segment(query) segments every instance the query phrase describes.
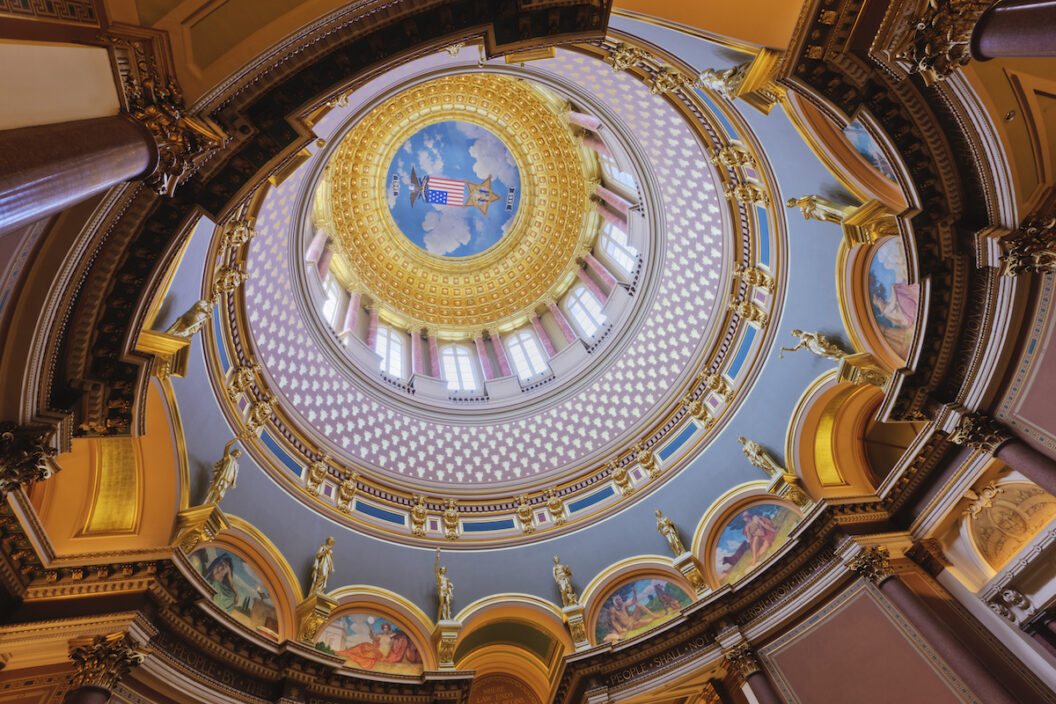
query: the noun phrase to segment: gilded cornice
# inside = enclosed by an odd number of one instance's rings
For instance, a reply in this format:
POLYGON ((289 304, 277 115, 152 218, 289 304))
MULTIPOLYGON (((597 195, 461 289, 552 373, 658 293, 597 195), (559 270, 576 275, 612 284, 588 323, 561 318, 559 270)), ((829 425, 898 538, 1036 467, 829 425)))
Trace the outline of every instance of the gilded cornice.
POLYGON ((510 318, 525 318, 541 298, 560 295, 576 269, 575 252, 589 248, 594 238, 587 186, 590 165, 585 162, 567 125, 553 107, 522 81, 502 75, 465 74, 443 77, 406 90, 384 102, 365 115, 341 141, 330 161, 325 186, 331 220, 327 229, 341 244, 352 279, 362 282, 373 298, 392 311, 391 317, 407 316, 409 324, 435 325, 463 332, 489 325, 502 324, 510 318), (397 228, 385 204, 385 173, 396 152, 409 137, 427 125, 446 120, 461 120, 492 131, 511 151, 521 175, 521 201, 507 235, 491 249, 471 257, 453 258, 432 256, 412 244, 397 228))

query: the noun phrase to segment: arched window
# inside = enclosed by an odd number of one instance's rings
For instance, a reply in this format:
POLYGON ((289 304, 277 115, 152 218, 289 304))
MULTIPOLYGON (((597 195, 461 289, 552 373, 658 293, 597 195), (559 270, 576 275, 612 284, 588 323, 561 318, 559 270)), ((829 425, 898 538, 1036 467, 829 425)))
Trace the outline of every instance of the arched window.
POLYGON ((602 229, 601 243, 603 250, 615 264, 621 268, 628 275, 632 273, 636 263, 638 252, 634 247, 628 244, 627 233, 611 223, 606 222, 602 229))
POLYGON ((395 378, 403 378, 403 351, 404 345, 403 334, 387 325, 379 325, 375 342, 375 352, 381 357, 380 367, 383 372, 395 378))
POLYGON ((565 300, 567 310, 572 320, 579 328, 584 338, 593 337, 607 318, 602 310, 601 302, 584 286, 577 286, 570 291, 565 300))
POLYGON ((609 155, 599 154, 599 158, 604 174, 608 180, 621 184, 633 192, 637 191, 636 182, 633 175, 620 169, 615 159, 609 155))
POLYGON ((527 330, 520 330, 507 337, 505 343, 512 363, 519 377, 524 380, 543 373, 547 370, 547 364, 544 358, 542 350, 536 337, 527 330))
POLYGON ((332 278, 324 283, 324 289, 326 296, 322 306, 322 316, 332 327, 336 327, 337 323, 336 318, 343 292, 338 284, 332 278))
POLYGON ((468 347, 461 345, 448 345, 443 348, 440 354, 443 378, 447 383, 448 391, 475 391, 477 387, 477 382, 473 367, 473 354, 468 347))

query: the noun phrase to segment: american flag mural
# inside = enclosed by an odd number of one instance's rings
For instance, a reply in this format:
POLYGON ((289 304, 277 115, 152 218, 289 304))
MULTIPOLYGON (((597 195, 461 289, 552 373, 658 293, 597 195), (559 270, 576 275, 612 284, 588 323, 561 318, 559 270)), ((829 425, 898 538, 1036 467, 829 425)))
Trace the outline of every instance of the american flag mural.
POLYGON ((428 203, 441 205, 456 206, 465 206, 465 181, 436 177, 428 177, 425 187, 425 199, 428 203))

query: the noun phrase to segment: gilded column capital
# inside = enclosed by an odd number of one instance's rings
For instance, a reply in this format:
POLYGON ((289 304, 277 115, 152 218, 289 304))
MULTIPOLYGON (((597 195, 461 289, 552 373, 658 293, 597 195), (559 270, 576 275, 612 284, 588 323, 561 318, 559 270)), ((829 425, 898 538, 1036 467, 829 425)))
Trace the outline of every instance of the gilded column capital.
POLYGON ((748 642, 743 642, 723 650, 723 656, 726 661, 741 678, 746 678, 751 675, 762 671, 762 667, 758 659, 754 650, 748 642))
POLYGON ((617 43, 611 51, 608 60, 614 72, 626 70, 635 67, 647 58, 648 54, 642 50, 624 43, 617 43))
POLYGON ((142 662, 144 655, 136 650, 135 645, 127 633, 120 632, 106 635, 79 638, 69 641, 69 656, 76 668, 70 682, 71 689, 90 687, 111 690, 128 671, 142 662))
POLYGON ((1002 276, 1015 276, 1025 273, 1041 274, 1056 271, 1056 217, 1042 218, 1027 218, 1021 223, 1018 236, 1013 239, 1004 239, 1005 251, 1000 258, 1002 276))
POLYGON ((925 4, 924 10, 913 24, 898 59, 909 63, 909 73, 919 73, 928 85, 945 79, 957 69, 967 64, 971 60, 970 43, 972 31, 983 12, 992 4, 994 0, 946 0, 938 2, 930 1, 925 4))
POLYGON ((49 460, 57 454, 56 449, 50 445, 51 430, 40 428, 24 428, 10 422, 2 422, 0 426, 0 499, 21 486, 48 479, 52 476, 54 470, 49 460))
POLYGON ((894 576, 890 563, 890 555, 888 549, 883 546, 873 546, 865 548, 851 559, 847 564, 850 569, 878 586, 888 579, 894 576))
POLYGON ((1011 432, 1002 424, 988 415, 980 412, 974 412, 963 415, 958 422, 956 427, 949 437, 952 442, 991 454, 995 453, 1001 445, 1013 439, 1011 432))

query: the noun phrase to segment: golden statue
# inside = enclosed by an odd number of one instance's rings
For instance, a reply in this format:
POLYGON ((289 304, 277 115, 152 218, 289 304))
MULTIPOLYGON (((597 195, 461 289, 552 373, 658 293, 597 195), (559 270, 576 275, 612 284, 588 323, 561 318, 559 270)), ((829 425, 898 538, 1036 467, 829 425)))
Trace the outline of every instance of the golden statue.
POLYGON ((329 455, 324 455, 321 459, 313 461, 308 465, 305 477, 305 483, 307 491, 312 494, 318 494, 322 487, 324 481, 328 474, 328 464, 330 460, 329 455))
POLYGON ((241 449, 233 448, 229 444, 225 449, 222 459, 214 464, 214 468, 204 505, 217 504, 222 500, 227 490, 234 487, 238 469, 238 459, 242 453, 241 449))
POLYGON ((438 621, 449 621, 453 619, 452 612, 452 604, 454 587, 452 582, 447 576, 447 570, 446 566, 439 566, 440 550, 436 549, 435 575, 436 579, 439 605, 438 621))
POLYGON ((165 332, 170 335, 183 338, 190 338, 199 332, 206 322, 211 319, 213 312, 213 303, 208 300, 199 300, 186 312, 177 319, 165 332))
POLYGON ((639 442, 635 447, 636 455, 636 459, 639 464, 648 474, 651 478, 655 478, 660 475, 661 471, 654 455, 650 450, 646 449, 643 442, 639 442))
POLYGON ((254 403, 250 408, 246 422, 246 429, 240 436, 249 438, 248 437, 259 434, 274 412, 274 407, 277 401, 275 396, 270 393, 266 393, 263 399, 254 403))
POLYGON ((791 332, 792 336, 800 338, 798 344, 791 348, 783 347, 779 358, 783 358, 783 351, 796 351, 800 349, 806 349, 818 356, 836 361, 846 358, 849 354, 822 334, 814 332, 805 332, 794 328, 791 332))
POLYGON ((426 527, 427 509, 424 502, 424 497, 416 495, 413 496, 414 505, 412 506, 410 514, 411 518, 411 526, 412 534, 419 537, 426 536, 426 527))
POLYGON ((700 73, 693 83, 693 88, 706 88, 731 100, 735 98, 747 73, 749 63, 746 62, 721 71, 709 68, 700 73))
POLYGON ((787 199, 786 206, 790 208, 799 207, 802 211, 805 219, 811 219, 838 224, 842 224, 848 215, 845 208, 832 201, 818 195, 808 195, 797 199, 793 198, 787 199))
POLYGON ((442 519, 445 537, 446 539, 453 540, 458 539, 459 535, 459 513, 456 507, 456 500, 449 498, 446 502, 446 507, 442 514, 442 519))
POLYGON ((628 496, 633 493, 634 489, 631 483, 630 476, 625 467, 617 465, 614 461, 610 461, 608 465, 610 472, 610 477, 619 489, 623 496, 628 496))
POLYGON ((656 509, 655 514, 657 518, 657 529, 666 540, 676 557, 684 554, 686 550, 680 538, 677 528, 671 519, 663 515, 660 509, 656 509))
POLYGON ((313 572, 311 586, 309 590, 309 595, 316 594, 322 594, 325 592, 326 584, 333 570, 333 548, 335 541, 333 537, 328 537, 317 553, 313 566, 313 572))
POLYGON ((556 492, 552 487, 546 491, 547 500, 546 505, 554 525, 559 526, 566 523, 563 502, 556 496, 556 492))
POLYGON ((749 286, 754 286, 768 292, 773 292, 774 281, 773 277, 769 274, 756 267, 739 267, 733 272, 733 276, 740 279, 743 283, 749 286))
POLYGON ((336 508, 347 513, 351 513, 354 499, 357 492, 357 487, 358 473, 352 472, 349 476, 340 482, 338 489, 336 500, 336 508))
POLYGON ((740 436, 738 440, 742 444, 744 453, 752 465, 763 470, 772 477, 785 475, 785 471, 767 451, 758 443, 752 440, 748 440, 744 436, 740 436))
POLYGON ((568 565, 562 565, 558 556, 554 555, 554 562, 553 575, 558 587, 565 607, 579 606, 578 598, 574 590, 571 580, 573 573, 568 565))
POLYGON ((521 529, 524 534, 532 534, 535 530, 534 519, 533 514, 533 510, 527 501, 526 497, 523 495, 516 498, 518 503, 516 511, 518 520, 520 524, 521 529))

